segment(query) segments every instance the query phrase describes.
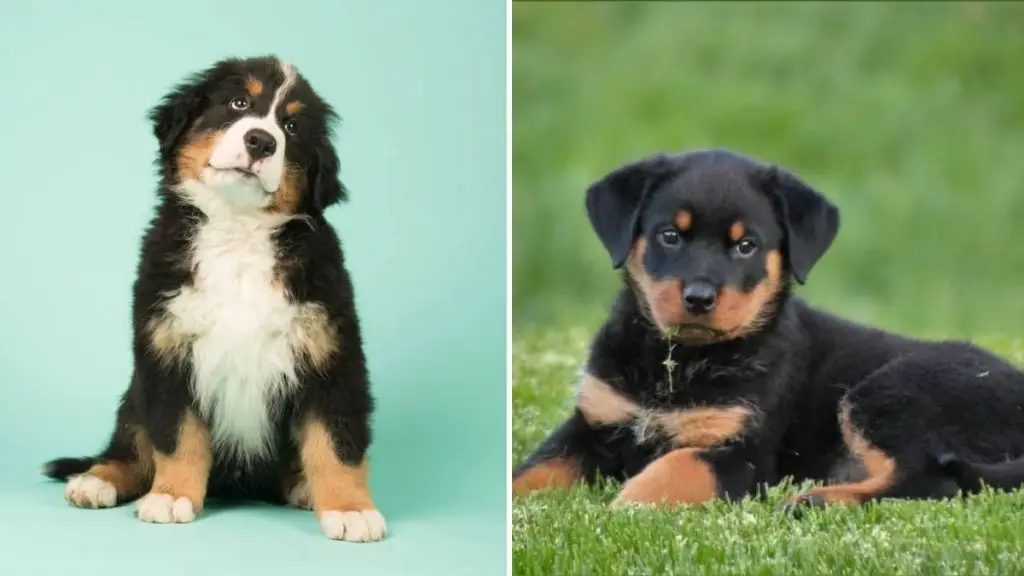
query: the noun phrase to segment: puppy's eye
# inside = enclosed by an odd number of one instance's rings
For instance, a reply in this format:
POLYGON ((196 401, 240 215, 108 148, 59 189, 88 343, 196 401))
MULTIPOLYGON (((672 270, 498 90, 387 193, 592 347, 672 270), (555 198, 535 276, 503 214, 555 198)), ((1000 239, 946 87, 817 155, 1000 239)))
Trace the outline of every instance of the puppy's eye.
POLYGON ((284 123, 284 128, 287 133, 291 135, 295 135, 298 131, 298 127, 297 123, 295 119, 290 119, 284 123))
POLYGON ((748 258, 757 253, 758 247, 755 241, 749 238, 743 239, 734 246, 734 251, 737 256, 741 258, 748 258))
POLYGON ((247 98, 241 97, 236 97, 231 100, 229 104, 231 108, 237 111, 243 111, 249 109, 249 102, 247 98))
POLYGON ((672 228, 668 228, 658 233, 658 241, 664 246, 668 248, 678 248, 682 243, 682 238, 678 231, 672 228))

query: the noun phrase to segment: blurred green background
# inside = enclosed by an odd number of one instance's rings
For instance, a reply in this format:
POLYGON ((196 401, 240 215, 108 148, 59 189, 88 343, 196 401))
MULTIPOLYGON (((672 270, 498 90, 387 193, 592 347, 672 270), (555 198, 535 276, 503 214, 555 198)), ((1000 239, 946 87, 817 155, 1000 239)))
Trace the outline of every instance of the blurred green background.
POLYGON ((1024 215, 1024 4, 962 3, 573 3, 518 3, 513 5, 513 318, 516 329, 562 324, 591 325, 600 321, 618 281, 588 224, 582 202, 585 187, 619 164, 655 151, 718 146, 730 147, 792 169, 838 202, 844 215, 840 236, 799 293, 822 307, 863 321, 924 336, 965 336, 1024 333, 1024 244, 1020 236, 1024 215))

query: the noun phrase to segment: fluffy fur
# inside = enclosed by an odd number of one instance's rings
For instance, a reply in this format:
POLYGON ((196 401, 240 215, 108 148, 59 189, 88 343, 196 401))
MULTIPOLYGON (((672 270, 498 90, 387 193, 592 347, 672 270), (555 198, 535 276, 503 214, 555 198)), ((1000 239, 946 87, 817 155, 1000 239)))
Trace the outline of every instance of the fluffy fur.
POLYGON ((373 407, 352 287, 338 239, 323 211, 346 197, 330 135, 337 116, 293 66, 273 57, 223 60, 176 86, 149 114, 159 146, 159 203, 143 241, 133 294, 134 372, 117 414, 116 426, 108 446, 97 457, 55 459, 43 468, 47 476, 68 481, 66 499, 75 506, 106 507, 140 498, 136 516, 147 522, 192 522, 209 496, 258 498, 282 503, 301 491, 303 507, 312 505, 330 538, 373 541, 383 537, 386 527, 369 494, 365 456, 371 440, 369 420, 373 407))
POLYGON ((839 233, 839 208, 791 172, 724 150, 705 150, 676 155, 657 155, 620 167, 587 190, 587 211, 594 229, 624 281, 610 314, 593 341, 580 381, 576 410, 513 472, 513 493, 519 495, 543 488, 566 487, 603 476, 625 482, 613 505, 696 504, 715 498, 741 498, 784 479, 823 481, 826 485, 795 497, 790 504, 860 503, 880 498, 943 498, 990 483, 1012 489, 1024 482, 1024 460, 1002 461, 1024 456, 1024 373, 994 355, 967 342, 924 342, 851 322, 816 309, 791 294, 792 282, 803 283, 839 233))

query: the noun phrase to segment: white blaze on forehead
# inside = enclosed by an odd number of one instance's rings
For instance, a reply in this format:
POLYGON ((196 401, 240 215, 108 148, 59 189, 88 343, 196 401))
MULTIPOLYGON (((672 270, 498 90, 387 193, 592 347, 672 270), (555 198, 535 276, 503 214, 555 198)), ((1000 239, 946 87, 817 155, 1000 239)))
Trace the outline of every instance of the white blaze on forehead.
POLYGON ((277 110, 296 83, 297 77, 296 69, 290 63, 280 62, 280 68, 284 79, 282 83, 275 91, 271 106, 266 115, 261 117, 247 116, 234 123, 225 133, 212 153, 209 162, 211 170, 204 171, 204 183, 217 187, 228 185, 242 193, 239 200, 264 208, 271 200, 270 195, 277 191, 283 178, 286 141, 286 136, 278 123, 277 110), (263 129, 275 139, 276 145, 274 153, 270 156, 253 162, 245 145, 245 135, 252 129, 263 129), (234 173, 219 174, 218 171, 231 169, 248 170, 255 174, 261 186, 243 186, 246 182, 242 179, 240 187, 239 176, 234 173), (247 194, 238 188, 248 189, 247 194))
POLYGON ((276 119, 276 111, 286 96, 294 86, 297 78, 297 74, 294 66, 289 63, 281 62, 280 67, 284 77, 284 81, 280 87, 275 91, 274 97, 268 115, 272 119, 276 119))

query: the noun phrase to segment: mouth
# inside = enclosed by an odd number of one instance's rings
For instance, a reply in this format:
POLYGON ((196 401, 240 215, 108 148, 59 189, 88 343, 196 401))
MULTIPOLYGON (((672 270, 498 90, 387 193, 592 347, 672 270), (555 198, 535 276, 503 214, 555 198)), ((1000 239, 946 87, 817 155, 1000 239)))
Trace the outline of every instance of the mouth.
POLYGON ((723 339, 727 336, 726 332, 702 324, 690 323, 684 323, 671 326, 666 331, 668 337, 686 342, 713 342, 723 339))
POLYGON ((248 169, 244 168, 224 168, 222 169, 210 167, 216 170, 227 173, 233 173, 240 176, 244 178, 258 179, 258 176, 252 171, 248 169))
POLYGON ((243 183, 249 185, 256 185, 266 194, 272 194, 272 192, 265 190, 259 177, 255 172, 247 168, 239 167, 229 167, 221 168, 208 164, 207 168, 217 175, 216 179, 224 183, 243 183))

